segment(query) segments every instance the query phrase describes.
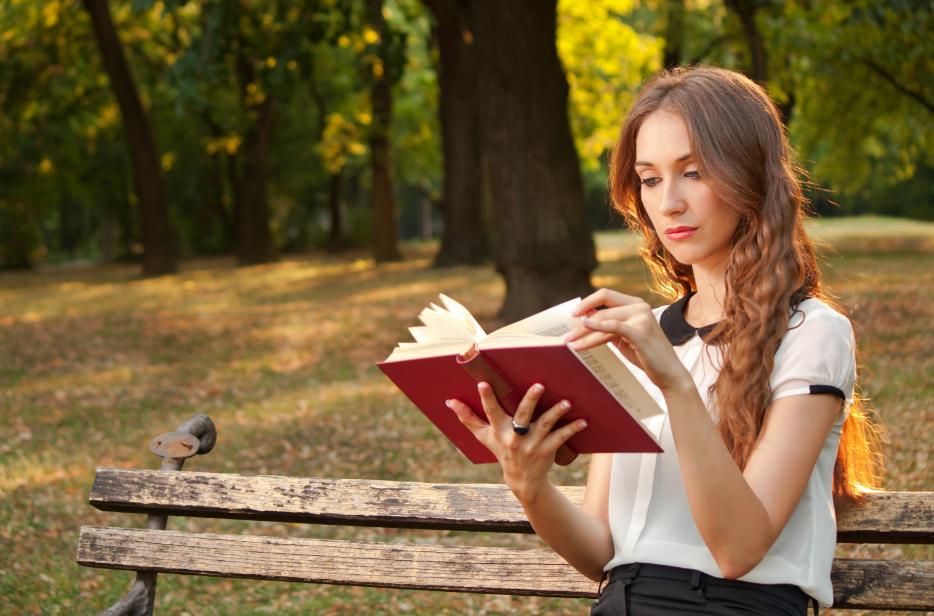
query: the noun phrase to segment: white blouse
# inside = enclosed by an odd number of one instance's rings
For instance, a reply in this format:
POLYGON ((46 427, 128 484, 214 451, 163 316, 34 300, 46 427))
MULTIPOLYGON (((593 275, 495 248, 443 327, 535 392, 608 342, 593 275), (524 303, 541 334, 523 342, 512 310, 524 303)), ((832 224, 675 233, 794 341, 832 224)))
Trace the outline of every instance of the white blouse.
MULTIPOLYGON (((818 299, 808 298, 800 304, 779 347, 769 383, 774 400, 788 396, 829 392, 845 399, 844 412, 837 418, 822 448, 803 495, 782 532, 760 563, 740 580, 758 583, 795 584, 825 607, 832 603, 831 569, 836 541, 836 526, 832 492, 832 477, 842 426, 852 400, 856 375, 853 331, 849 320, 818 299)), ((695 525, 687 499, 662 393, 638 367, 626 362, 665 412, 646 420, 646 425, 659 438, 664 454, 614 454, 610 482, 609 517, 615 552, 605 570, 633 562, 653 563, 692 569, 722 578, 718 566, 695 525)), ((716 422, 717 410, 711 406, 708 390, 718 376, 721 357, 717 345, 706 345, 701 338, 714 326, 695 329, 685 322, 683 312, 688 296, 669 306, 662 306, 653 311, 683 364, 690 371, 702 399, 716 422)))

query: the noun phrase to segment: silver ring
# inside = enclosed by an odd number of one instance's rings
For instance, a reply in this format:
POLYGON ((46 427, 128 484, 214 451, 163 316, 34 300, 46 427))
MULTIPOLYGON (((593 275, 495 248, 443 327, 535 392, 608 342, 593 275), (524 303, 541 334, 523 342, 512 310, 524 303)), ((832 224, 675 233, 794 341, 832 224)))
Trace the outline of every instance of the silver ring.
POLYGON ((531 427, 528 425, 521 425, 516 422, 513 417, 512 422, 513 431, 517 434, 521 436, 527 435, 531 427))

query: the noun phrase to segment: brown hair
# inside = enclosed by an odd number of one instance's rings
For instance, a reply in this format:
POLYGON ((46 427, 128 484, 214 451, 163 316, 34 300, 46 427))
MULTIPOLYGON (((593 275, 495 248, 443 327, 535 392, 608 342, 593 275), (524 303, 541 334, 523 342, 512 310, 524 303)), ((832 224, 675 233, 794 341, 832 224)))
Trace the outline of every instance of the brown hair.
MULTIPOLYGON (((640 251, 652 273, 656 289, 671 299, 697 290, 691 266, 677 262, 663 246, 642 204, 639 179, 634 169, 637 134, 646 117, 660 109, 683 117, 700 172, 725 205, 740 214, 725 272, 724 317, 704 341, 729 348, 714 387, 719 413, 718 431, 739 467, 743 470, 761 430, 772 396, 769 384, 775 354, 788 327, 791 314, 804 299, 814 296, 843 313, 823 292, 814 250, 804 227, 808 202, 801 187, 807 176, 795 160, 775 103, 761 87, 741 74, 721 68, 698 66, 664 70, 645 83, 627 117, 610 160, 609 188, 614 207, 624 215, 630 227, 643 233, 640 251)), ((856 395, 843 429, 834 472, 834 495, 850 502, 878 484, 881 467, 877 429, 872 425, 861 399, 856 395)))

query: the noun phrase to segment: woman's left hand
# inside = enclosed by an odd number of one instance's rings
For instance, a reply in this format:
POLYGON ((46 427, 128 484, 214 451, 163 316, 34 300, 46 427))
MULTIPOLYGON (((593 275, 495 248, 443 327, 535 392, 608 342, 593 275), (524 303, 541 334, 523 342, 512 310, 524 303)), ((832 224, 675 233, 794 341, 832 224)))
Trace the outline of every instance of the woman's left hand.
POLYGON ((676 355, 673 348, 658 323, 649 304, 640 298, 623 294, 609 289, 601 289, 583 299, 572 315, 582 317, 580 325, 564 335, 564 339, 573 350, 586 350, 612 341, 628 360, 643 370, 654 384, 664 391, 694 386, 693 380, 676 355))
POLYGON ((556 422, 571 409, 571 403, 565 400, 544 411, 536 421, 532 420, 533 413, 544 392, 544 386, 536 384, 529 389, 518 406, 512 418, 504 411, 488 382, 480 382, 478 388, 487 423, 480 419, 468 405, 456 399, 447 400, 446 404, 453 410, 463 425, 496 456, 502 467, 504 480, 522 504, 533 502, 548 482, 548 471, 554 463, 556 451, 571 437, 586 427, 586 420, 579 419, 556 429, 556 422), (528 427, 527 433, 520 434, 513 428, 516 424, 528 427))

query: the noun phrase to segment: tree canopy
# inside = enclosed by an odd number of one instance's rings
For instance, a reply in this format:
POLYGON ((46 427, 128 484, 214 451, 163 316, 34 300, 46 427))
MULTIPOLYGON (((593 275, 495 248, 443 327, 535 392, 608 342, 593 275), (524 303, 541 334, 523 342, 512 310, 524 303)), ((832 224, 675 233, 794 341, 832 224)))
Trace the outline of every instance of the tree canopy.
MULTIPOLYGON (((367 21, 364 1, 317 0, 303 5, 277 0, 136 0, 110 4, 113 20, 156 143, 176 249, 182 257, 236 252, 267 220, 270 251, 283 252, 369 244, 373 239, 370 160, 374 119, 370 88, 376 76, 391 70, 392 120, 388 137, 400 236, 429 237, 441 233, 443 170, 439 108, 439 43, 433 13, 417 0, 384 0, 381 11, 388 28, 385 42, 367 21), (266 203, 256 219, 244 216, 253 201, 266 203)), ((668 63, 708 63, 766 76, 763 84, 787 112, 790 137, 820 192, 814 195, 821 213, 883 213, 932 219, 930 179, 934 165, 934 94, 931 90, 933 8, 920 0, 896 0, 882 4, 865 0, 685 0, 678 2, 607 0, 588 2, 559 1, 556 44, 569 86, 569 120, 583 176, 586 202, 592 224, 606 225, 605 158, 639 83, 668 63)), ((5 0, 0 11, 0 201, 0 266, 21 267, 44 261, 77 259, 137 259, 143 250, 137 196, 120 112, 97 48, 91 21, 80 3, 69 0, 5 0)))

